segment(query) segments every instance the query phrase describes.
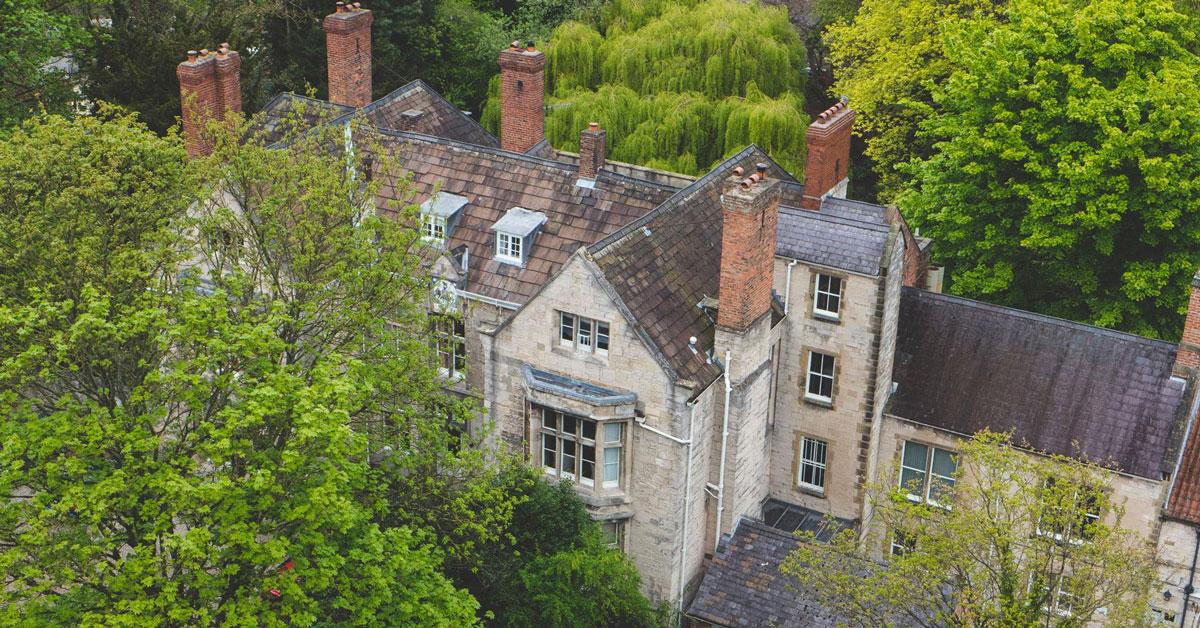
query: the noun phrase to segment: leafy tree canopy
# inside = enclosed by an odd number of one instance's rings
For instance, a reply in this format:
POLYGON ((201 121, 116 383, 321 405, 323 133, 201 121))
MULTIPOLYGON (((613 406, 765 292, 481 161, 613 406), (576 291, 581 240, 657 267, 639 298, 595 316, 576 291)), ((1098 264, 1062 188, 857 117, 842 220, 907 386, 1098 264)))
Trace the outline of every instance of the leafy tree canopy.
POLYGON ((53 112, 66 112, 75 99, 67 75, 67 67, 50 65, 56 61, 65 61, 69 53, 85 39, 84 29, 68 14, 49 10, 42 0, 11 0, 5 3, 0 14, 0 38, 4 43, 0 55, 0 126, 7 120, 16 121, 34 113, 41 107, 53 112))
POLYGON ((932 144, 934 153, 911 164, 912 188, 899 199, 908 216, 937 242, 936 252, 949 271, 951 292, 1152 336, 1178 338, 1191 276, 1200 262, 1200 139, 1193 130, 1200 127, 1200 59, 1191 50, 1196 42, 1189 20, 1166 0, 1063 2, 1044 0, 1013 0, 1001 22, 971 20, 946 27, 944 38, 947 59, 954 69, 932 92, 936 107, 921 124, 920 137, 932 144))
MULTIPOLYGON (((604 7, 597 27, 569 21, 554 31, 547 48, 548 104, 546 136, 558 149, 577 150, 580 131, 592 120, 606 128, 610 158, 695 174, 702 172, 724 157, 752 142, 759 144, 794 172, 803 172, 805 116, 802 112, 805 58, 804 47, 782 8, 727 0, 635 2, 619 0, 604 7)), ((494 129, 499 122, 498 82, 493 80, 492 95, 484 112, 484 124, 494 129)))
MULTIPOLYGON (((408 223, 375 216, 374 190, 328 150, 343 143, 341 129, 310 135, 281 151, 237 142, 247 129, 219 130, 213 158, 186 167, 176 137, 160 138, 128 116, 88 117, 71 122, 52 116, 35 118, 0 143, 0 240, 24 255, 0 273, 0 493, 11 497, 0 501, 0 615, 5 623, 56 624, 374 624, 471 625, 478 603, 444 575, 444 561, 478 561, 471 547, 496 540, 514 507, 477 451, 459 447, 444 421, 470 410, 442 393, 423 332, 425 296, 408 223)), ((374 162, 382 176, 391 168, 382 154, 374 162)))
POLYGON ((910 487, 874 486, 868 490, 873 511, 871 527, 863 539, 856 530, 841 531, 827 545, 808 532, 781 568, 833 608, 838 608, 852 625, 995 626, 1083 626, 1102 611, 1106 625, 1142 626, 1154 577, 1153 549, 1148 540, 1122 526, 1123 507, 1111 499, 1110 481, 1114 474, 1090 463, 1062 456, 1045 456, 1017 450, 1006 435, 981 431, 960 449, 952 485, 942 484, 938 506, 909 500, 910 487), (890 547, 885 564, 874 560, 883 547, 890 547))

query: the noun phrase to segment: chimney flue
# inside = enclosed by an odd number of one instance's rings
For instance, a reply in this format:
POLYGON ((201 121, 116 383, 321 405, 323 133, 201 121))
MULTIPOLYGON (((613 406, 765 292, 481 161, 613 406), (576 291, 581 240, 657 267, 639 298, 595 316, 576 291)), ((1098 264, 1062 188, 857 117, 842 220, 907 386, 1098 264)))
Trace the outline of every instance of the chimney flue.
POLYGON ((323 27, 326 33, 329 99, 333 103, 355 107, 362 107, 370 103, 372 98, 372 67, 371 26, 373 19, 372 11, 362 9, 358 3, 350 5, 339 1, 335 13, 325 16, 323 27))
POLYGON ((206 133, 206 128, 211 119, 223 117, 223 110, 215 72, 216 60, 208 56, 208 52, 206 48, 198 53, 194 50, 188 50, 187 59, 177 65, 177 77, 180 85, 181 113, 184 140, 188 156, 192 158, 202 157, 210 154, 212 147, 212 138, 206 133))
POLYGON ((1179 376, 1186 377, 1195 373, 1200 366, 1200 271, 1196 271, 1192 279, 1189 300, 1184 328, 1177 352, 1173 373, 1179 376))
POLYGON ((532 41, 522 50, 519 41, 513 41, 509 48, 500 53, 498 61, 501 72, 501 126, 500 133, 501 149, 523 153, 544 140, 544 77, 545 55, 533 46, 532 41))
POLYGON ((800 205, 805 209, 818 210, 825 196, 844 198, 848 182, 851 134, 855 112, 849 106, 844 98, 818 115, 806 130, 807 156, 805 171, 804 194, 800 205))
POLYGON ((581 132, 578 171, 578 177, 585 179, 595 179, 600 169, 604 166, 606 158, 606 132, 595 122, 591 122, 585 130, 581 132))

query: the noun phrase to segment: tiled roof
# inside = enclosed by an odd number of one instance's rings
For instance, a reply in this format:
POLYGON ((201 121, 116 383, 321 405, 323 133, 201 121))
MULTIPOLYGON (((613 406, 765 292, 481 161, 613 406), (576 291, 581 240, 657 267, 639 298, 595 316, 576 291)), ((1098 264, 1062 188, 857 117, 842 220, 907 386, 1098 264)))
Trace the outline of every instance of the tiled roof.
POLYGON ((290 93, 281 93, 275 97, 255 116, 251 132, 266 145, 272 145, 290 135, 354 112, 354 108, 349 107, 290 93), (296 116, 293 127, 292 122, 287 118, 291 115, 296 116))
POLYGON ((1170 379, 1177 347, 1172 344, 1026 312, 905 287, 902 292, 894 378, 899 386, 891 401, 891 415, 968 435, 985 428, 1014 432, 1014 441, 1046 452, 1078 456, 1156 481, 1174 465, 1170 454, 1184 382, 1170 379))
POLYGON ((1179 468, 1174 478, 1166 510, 1167 516, 1195 524, 1200 524, 1200 431, 1195 424, 1197 418, 1193 416, 1187 440, 1179 462, 1179 468))
POLYGON ((821 603, 794 578, 780 572, 780 566, 789 553, 797 547, 799 541, 792 535, 754 520, 742 518, 730 538, 723 542, 708 569, 686 614, 693 619, 720 626, 773 626, 781 628, 794 627, 832 626, 847 622, 847 618, 821 603))
POLYGON ((642 328, 679 377, 705 385, 719 376, 719 366, 706 362, 706 353, 713 345, 713 322, 698 304, 707 297, 718 298, 722 232, 721 185, 735 167, 741 165, 748 172, 753 172, 756 161, 770 164, 769 176, 791 180, 791 176, 776 164, 757 146, 752 145, 723 162, 703 177, 681 190, 656 209, 590 247, 589 252, 642 328), (693 353, 688 341, 694 335, 698 340, 698 353, 693 353))
POLYGON ((398 156, 401 166, 412 173, 415 196, 408 199, 388 183, 379 194, 386 200, 421 203, 437 190, 466 197, 469 201, 460 211, 447 243, 448 251, 464 245, 470 250, 465 290, 511 303, 523 304, 557 271, 572 253, 648 212, 671 196, 675 189, 600 172, 593 189, 576 186, 577 174, 574 167, 553 161, 421 134, 375 129, 381 143, 398 156), (515 206, 545 214, 548 220, 538 231, 521 267, 496 261, 493 225, 515 206))
POLYGON ((498 147, 500 142, 480 125, 440 95, 437 91, 418 79, 399 88, 363 108, 362 112, 373 125, 386 129, 401 129, 401 114, 409 110, 415 110, 423 112, 416 125, 415 132, 488 147, 498 147))
POLYGON ((858 214, 851 213, 854 218, 843 217, 838 210, 827 198, 820 211, 815 211, 782 207, 779 215, 776 250, 777 254, 816 264, 873 276, 879 274, 882 259, 885 252, 889 229, 886 223, 865 222, 857 219, 858 214))

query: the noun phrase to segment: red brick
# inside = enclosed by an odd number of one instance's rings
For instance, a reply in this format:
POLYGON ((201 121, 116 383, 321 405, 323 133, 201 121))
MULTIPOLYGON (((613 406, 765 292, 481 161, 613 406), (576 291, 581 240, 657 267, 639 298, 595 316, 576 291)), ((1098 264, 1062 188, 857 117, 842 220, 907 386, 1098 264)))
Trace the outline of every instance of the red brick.
POLYGON ((722 209, 722 248, 721 252, 717 324, 738 331, 746 329, 770 310, 774 265, 774 257, 779 200, 779 188, 777 180, 764 180, 743 189, 741 179, 733 176, 724 183, 721 199, 722 209))
POLYGON ((230 50, 223 44, 216 54, 215 69, 216 88, 221 104, 221 118, 230 112, 242 112, 242 103, 240 87, 240 57, 237 51, 230 50))
POLYGON ((326 33, 329 98, 330 102, 355 107, 363 107, 372 101, 372 70, 371 25, 374 17, 370 10, 351 7, 343 7, 339 5, 337 12, 326 16, 322 25, 326 33))
POLYGON ((1177 353, 1175 364, 1174 373, 1178 375, 1190 375, 1200 366, 1200 270, 1193 277, 1184 329, 1177 353))
POLYGON ((804 194, 801 204, 803 208, 814 210, 820 209, 821 200, 843 180, 848 177, 851 133, 855 114, 843 101, 826 110, 811 123, 806 132, 807 154, 805 173, 804 194))
POLYGON ((223 117, 223 108, 216 78, 216 55, 205 50, 204 54, 194 55, 189 51, 189 60, 180 63, 177 67, 177 76, 180 86, 183 133, 188 156, 194 158, 208 155, 212 149, 212 138, 206 133, 205 126, 215 117, 223 117))
POLYGON ((502 149, 523 153, 544 139, 544 77, 545 55, 531 46, 521 49, 515 43, 500 53, 498 61, 501 72, 501 121, 500 140, 502 149))
POLYGON ((595 122, 589 124, 588 128, 582 131, 580 135, 579 168, 578 176, 581 178, 594 179, 599 171, 604 165, 606 157, 606 132, 595 122))

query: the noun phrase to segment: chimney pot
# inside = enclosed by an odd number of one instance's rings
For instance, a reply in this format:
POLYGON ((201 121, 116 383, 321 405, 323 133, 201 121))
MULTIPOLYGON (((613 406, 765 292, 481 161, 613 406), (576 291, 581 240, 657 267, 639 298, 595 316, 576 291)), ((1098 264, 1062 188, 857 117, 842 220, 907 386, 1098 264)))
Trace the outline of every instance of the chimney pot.
POLYGON ((187 53, 188 62, 195 62, 197 59, 198 51, 194 50, 188 50, 187 53))
POLYGON ((528 52, 534 52, 536 51, 534 39, 533 41, 532 39, 527 41, 526 47, 528 52))
POLYGON ((738 166, 733 169, 733 175, 736 177, 741 177, 744 173, 744 169, 742 166, 738 166))
POLYGON ((205 48, 206 49, 201 49, 200 54, 201 57, 206 57, 208 56, 210 52, 209 50, 205 48))

